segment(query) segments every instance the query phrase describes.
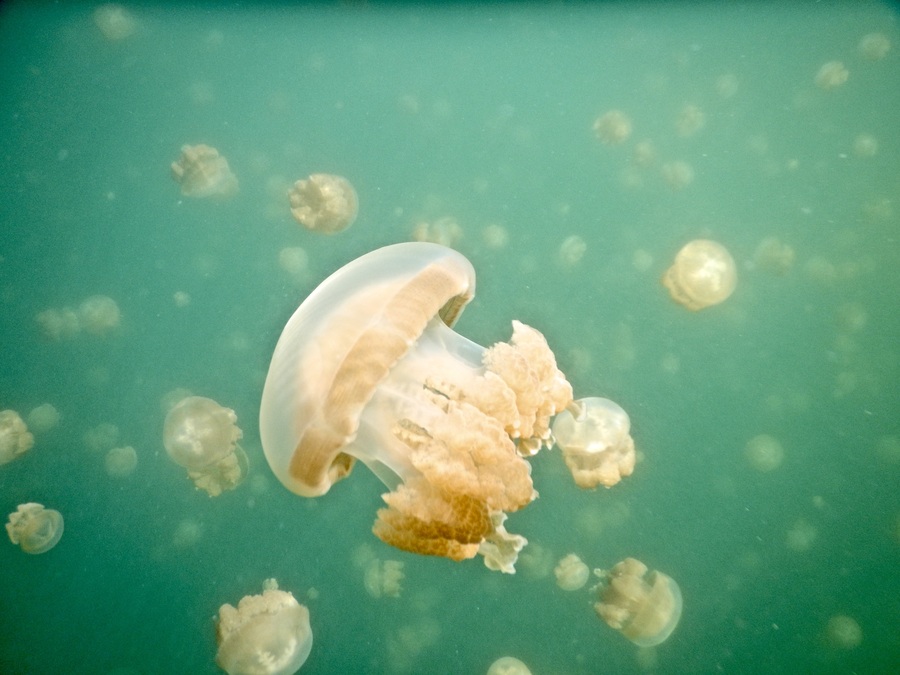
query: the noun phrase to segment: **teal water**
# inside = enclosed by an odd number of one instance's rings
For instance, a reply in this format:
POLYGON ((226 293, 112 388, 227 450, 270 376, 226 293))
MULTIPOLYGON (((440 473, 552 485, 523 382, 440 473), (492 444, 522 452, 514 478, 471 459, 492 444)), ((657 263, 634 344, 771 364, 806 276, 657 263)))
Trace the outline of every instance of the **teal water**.
POLYGON ((697 5, 450 5, 443 7, 133 6, 134 33, 119 41, 104 38, 88 5, 18 2, 0 8, 0 345, 0 408, 27 412, 49 402, 62 417, 24 456, 0 468, 0 509, 35 500, 63 513, 66 531, 56 548, 36 557, 0 541, 0 673, 215 673, 215 614, 273 577, 310 609, 315 645, 302 673, 482 673, 502 654, 520 657, 536 675, 633 672, 886 673, 900 665, 900 405, 898 356, 900 277, 900 34, 895 6, 876 3, 697 5), (578 491, 556 451, 542 451, 532 463, 540 498, 506 523, 553 562, 571 551, 601 569, 631 555, 672 576, 683 590, 684 615, 669 641, 642 651, 596 618, 589 589, 566 593, 522 560, 515 576, 488 571, 478 559, 460 563, 405 554, 381 543, 369 532, 383 487, 363 466, 321 499, 303 500, 284 489, 269 471, 258 441, 258 404, 271 352, 286 320, 315 285, 344 263, 381 245, 408 240, 417 222, 454 218, 464 234, 454 245, 476 266, 479 292, 455 328, 481 345, 507 339, 513 318, 542 330, 579 396, 608 396, 628 410, 641 459, 633 475, 610 490, 578 491), (251 468, 245 484, 214 499, 196 490, 162 448, 163 398, 180 387, 236 410, 251 468), (682 245, 701 236, 724 243, 738 263, 738 289, 724 304, 694 314, 672 302, 658 281, 682 245), (344 174, 359 191, 359 217, 350 229, 331 238, 307 231, 292 221, 284 193, 291 182, 315 172, 344 174), (217 146, 241 182, 238 195, 226 201, 183 198, 168 169, 184 143, 217 146), (34 317, 47 308, 73 307, 96 293, 114 298, 122 325, 110 335, 47 340, 34 317), (401 596, 374 598, 366 591, 361 561, 366 555, 405 563, 401 596), (784 463, 767 474, 754 469, 744 456, 746 442, 767 433, 784 445, 784 463), (591 131, 594 119, 613 108, 630 116, 634 133, 621 145, 603 145, 591 131), (783 274, 774 273, 755 252, 771 236, 792 247, 796 258, 783 274), (852 617, 863 631, 860 645, 843 649, 828 638, 827 621, 838 614, 852 617), (114 479, 103 468, 106 450, 133 445, 139 460, 133 475, 114 479), (822 64, 835 59, 850 71, 847 82, 826 92, 813 81, 822 64), (868 33, 882 33, 892 46, 881 60, 864 59, 857 46, 868 33), (686 104, 702 110, 706 124, 692 135, 680 136, 675 123, 686 104), (694 181, 676 190, 662 176, 674 160, 690 164, 694 181), (303 247, 309 264, 296 275, 278 265, 284 247, 303 247), (584 240, 583 258, 567 264, 557 251, 570 235, 584 240), (90 448, 84 436, 104 423, 116 426, 117 436, 90 448), (655 147, 656 161, 638 168, 632 154, 644 139, 655 147), (493 224, 509 234, 504 247, 489 247, 483 234, 493 224), (878 141, 874 155, 853 149, 861 133, 878 141))

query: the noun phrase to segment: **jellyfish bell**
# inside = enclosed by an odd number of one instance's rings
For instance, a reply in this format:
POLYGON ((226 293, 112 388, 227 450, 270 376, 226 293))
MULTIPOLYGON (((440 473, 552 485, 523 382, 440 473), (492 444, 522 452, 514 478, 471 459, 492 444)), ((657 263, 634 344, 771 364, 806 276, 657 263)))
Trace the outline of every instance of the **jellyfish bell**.
POLYGON ((232 172, 226 159, 220 155, 216 148, 203 144, 182 146, 180 158, 171 164, 172 175, 175 181, 180 184, 181 194, 188 197, 203 198, 215 197, 226 198, 233 196, 238 190, 238 180, 232 172))
POLYGON ((329 174, 318 173, 295 182, 288 194, 293 218, 310 230, 325 234, 335 234, 348 228, 355 220, 358 210, 358 197, 351 183, 345 177, 329 174))
POLYGON ((677 254, 674 263, 667 271, 662 280, 663 285, 667 288, 673 300, 691 310, 696 311, 718 304, 726 300, 734 291, 737 281, 736 265, 731 255, 725 247, 713 241, 700 239, 689 242, 677 254))
POLYGON ((170 409, 165 419, 163 437, 165 447, 170 458, 188 471, 188 475, 199 489, 203 489, 211 496, 217 496, 224 491, 234 489, 246 476, 249 467, 247 455, 237 443, 242 437, 242 430, 236 425, 237 417, 234 411, 222 406, 212 399, 189 395, 170 409))
POLYGON ((17 511, 10 514, 6 529, 11 542, 20 546, 23 551, 30 554, 42 554, 53 548, 59 541, 63 533, 64 523, 62 515, 57 510, 47 509, 42 505, 37 503, 25 503, 18 506, 17 511))
POLYGON ((504 528, 505 512, 518 510, 535 499, 529 464, 523 459, 549 443, 549 418, 571 401, 571 389, 540 332, 514 321, 512 340, 486 349, 450 329, 474 293, 475 277, 471 263, 459 253, 436 244, 411 242, 380 248, 348 264, 324 281, 298 308, 285 327, 275 349, 264 388, 260 410, 260 437, 269 465, 282 484, 300 496, 320 496, 349 474, 359 459, 389 488, 373 529, 380 539, 406 551, 461 560, 482 553, 489 568, 510 572, 525 539, 508 533, 504 528))
POLYGON ((626 412, 614 402, 604 398, 590 397, 574 401, 555 418, 552 429, 555 442, 561 449, 566 463, 577 485, 584 489, 591 489, 601 485, 611 487, 633 472, 636 459, 634 442, 630 434, 630 419, 626 412))
POLYGON ((745 457, 749 464, 759 472, 766 473, 773 471, 782 465, 784 457, 784 450, 782 444, 774 437, 768 434, 760 434, 748 440, 744 451, 745 457))
POLYGON ((599 617, 638 646, 651 647, 662 643, 671 635, 679 621, 682 609, 682 597, 678 584, 668 576, 658 571, 649 571, 646 565, 634 558, 627 558, 606 571, 594 570, 601 579, 599 586, 599 601, 593 606, 599 617))
POLYGON ((11 462, 32 448, 34 443, 34 437, 28 430, 27 426, 18 413, 13 410, 2 410, 0 414, 0 465, 11 462))
POLYGON ((557 584, 562 590, 571 591, 577 590, 583 587, 587 582, 590 575, 590 571, 588 567, 577 554, 571 553, 560 560, 554 570, 554 574, 557 580, 557 584))
POLYGON ((103 336, 115 330, 120 325, 121 315, 118 305, 112 298, 102 295, 89 296, 82 302, 78 309, 79 324, 84 331, 96 336, 103 336))
POLYGON ((826 640, 830 646, 840 649, 848 650, 853 649, 861 644, 863 636, 862 630, 859 624, 854 618, 847 615, 836 615, 831 617, 827 623, 825 634, 826 640))
POLYGON ((599 116, 593 124, 593 130, 598 139, 603 143, 607 145, 617 145, 622 143, 628 139, 631 135, 633 126, 630 118, 623 112, 619 110, 613 109, 599 116))
POLYGON ((490 666, 486 675, 531 675, 532 672, 524 662, 512 656, 504 656, 494 661, 490 666))
POLYGON ((298 671, 307 659, 312 647, 313 635, 310 625, 308 608, 298 603, 291 593, 279 589, 275 580, 267 580, 261 595, 248 595, 241 599, 236 607, 226 604, 220 606, 217 633, 218 650, 215 662, 230 675, 290 675, 298 671))

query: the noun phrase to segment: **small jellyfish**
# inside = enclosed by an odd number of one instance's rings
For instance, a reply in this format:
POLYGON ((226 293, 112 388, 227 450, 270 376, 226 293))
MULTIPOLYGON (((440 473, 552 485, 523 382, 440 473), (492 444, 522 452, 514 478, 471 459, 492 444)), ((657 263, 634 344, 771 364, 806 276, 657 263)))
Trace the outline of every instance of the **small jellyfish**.
POLYGON ((758 268, 780 276, 786 274, 793 266, 795 259, 795 253, 793 248, 776 237, 765 237, 757 247, 752 260, 758 268))
POLYGON ((309 257, 306 251, 301 247, 286 247, 280 250, 278 257, 279 266, 283 271, 296 280, 302 280, 307 274, 309 270, 309 257))
POLYGON ((58 543, 63 533, 64 524, 62 515, 57 510, 47 509, 42 505, 37 503, 27 503, 19 505, 16 512, 10 514, 6 529, 11 542, 20 546, 23 551, 30 554, 40 554, 50 550, 58 543))
POLYGON ((355 189, 347 179, 337 175, 318 173, 295 182, 288 194, 293 217, 308 229, 322 234, 335 234, 348 228, 355 220, 358 210, 358 199, 355 189))
POLYGON ((858 46, 859 53, 868 60, 873 61, 877 61, 883 59, 889 53, 891 46, 890 39, 882 33, 876 32, 864 35, 861 39, 858 46))
POLYGON ((675 124, 678 135, 684 137, 693 135, 705 126, 706 118, 705 114, 699 106, 692 104, 687 104, 679 111, 675 124))
POLYGON ((552 431, 556 444, 561 448, 566 463, 577 485, 584 489, 592 489, 600 485, 611 487, 633 472, 636 459, 634 442, 630 434, 630 419, 626 412, 614 402, 604 398, 590 397, 575 401, 557 416, 553 424, 552 431))
POLYGON ((165 419, 163 440, 168 454, 173 461, 188 470, 188 475, 197 487, 204 490, 212 497, 217 496, 224 491, 233 489, 242 482, 248 471, 248 460, 246 454, 237 442, 242 436, 242 430, 236 426, 237 417, 234 411, 220 405, 212 399, 196 396, 190 396, 182 400, 169 411, 165 419))
POLYGON ((673 300, 693 311, 697 311, 720 303, 727 299, 734 291, 737 281, 736 265, 730 253, 722 245, 710 240, 694 240, 683 247, 677 254, 673 265, 668 269, 663 278, 662 283, 668 290, 673 300))
POLYGON ((725 99, 733 97, 737 92, 739 88, 739 82, 736 76, 732 73, 727 73, 717 77, 715 84, 715 88, 720 98, 725 99))
POLYGON ((224 198, 233 196, 238 191, 238 181, 230 169, 227 160, 213 147, 203 144, 181 146, 181 157, 170 165, 173 177, 181 186, 181 195, 199 198, 217 197, 224 198))
POLYGON ((102 423, 86 431, 83 435, 83 441, 86 448, 92 452, 99 452, 109 450, 118 440, 119 434, 119 430, 116 425, 109 423, 102 423))
POLYGON ((78 309, 79 323, 83 330, 95 336, 103 336, 113 331, 119 326, 121 319, 121 314, 117 304, 110 296, 96 295, 83 300, 78 309))
POLYGON ((383 560, 376 558, 367 563, 364 570, 364 585, 368 594, 374 598, 389 597, 398 598, 402 590, 402 582, 405 577, 403 562, 394 560, 383 560))
POLYGON ((499 224, 493 223, 486 226, 482 231, 482 240, 486 248, 493 250, 499 250, 505 248, 509 242, 509 234, 506 228, 499 224))
POLYGON ((626 558, 607 572, 595 570, 595 574, 601 578, 599 586, 599 601, 593 606, 599 617, 638 646, 651 647, 664 642, 671 634, 679 622, 682 610, 682 597, 678 584, 668 576, 658 571, 649 571, 646 565, 634 558, 626 558))
POLYGON ((105 459, 105 468, 106 472, 110 477, 117 478, 124 478, 132 474, 136 468, 138 460, 136 451, 133 447, 129 446, 111 448, 106 454, 105 459))
POLYGON ((557 252, 557 257, 560 263, 564 267, 569 268, 573 267, 579 263, 583 257, 587 249, 587 245, 584 239, 577 235, 572 235, 564 239, 557 252))
POLYGON ((505 656, 498 659, 491 664, 486 675, 532 675, 532 672, 524 662, 512 656, 505 656))
POLYGON ((571 553, 561 559, 555 568, 554 573, 558 586, 565 591, 573 591, 582 588, 587 582, 590 575, 590 571, 588 567, 577 554, 571 553))
POLYGON ((593 125, 593 130, 598 139, 605 144, 610 145, 617 145, 622 143, 630 137, 632 130, 632 123, 630 119, 623 111, 613 109, 607 112, 596 119, 593 125))
POLYGON ((432 221, 421 221, 417 222, 412 231, 411 236, 414 241, 423 242, 429 242, 452 248, 463 238, 463 230, 456 219, 451 216, 444 216, 432 221))
POLYGON ((33 447, 35 437, 29 432, 25 423, 17 412, 13 410, 3 410, 0 414, 0 465, 9 463, 33 447))
POLYGON ((663 179, 668 186, 674 190, 680 190, 690 185, 693 181, 695 176, 693 167, 688 162, 681 160, 675 160, 662 165, 660 169, 663 179))
POLYGON ((784 457, 784 450, 780 442, 772 436, 767 434, 761 434, 754 437, 747 442, 744 453, 746 459, 751 466, 758 471, 765 473, 771 472, 780 466, 784 457))
POLYGON ((133 34, 137 24, 133 16, 123 6, 113 3, 109 3, 98 6, 94 11, 93 16, 95 24, 107 40, 114 42, 124 40, 133 34))
POLYGON ((853 144, 853 151, 854 155, 861 158, 865 158, 875 156, 878 152, 878 141, 872 134, 862 133, 855 137, 853 144))
POLYGON ((821 66, 814 79, 817 86, 824 90, 830 90, 838 87, 844 84, 849 78, 849 72, 841 61, 830 61, 821 66))
POLYGON ((217 630, 217 645, 216 663, 230 675, 290 675, 297 672, 307 659, 312 647, 313 637, 307 608, 299 604, 290 592, 279 590, 277 583, 273 578, 263 584, 263 593, 259 595, 249 595, 242 598, 236 607, 226 604, 220 606, 217 630))
POLYGON ((56 341, 70 339, 78 335, 81 330, 78 314, 71 308, 56 309, 51 308, 39 312, 35 317, 43 335, 47 338, 56 341))
POLYGON ((847 650, 853 649, 861 644, 863 636, 861 627, 856 620, 847 615, 836 615, 831 617, 827 623, 826 630, 826 639, 829 645, 836 648, 847 650))
POLYGON ((42 434, 51 430, 57 426, 60 420, 60 414, 56 408, 50 403, 45 403, 31 410, 27 416, 27 422, 30 429, 35 433, 42 434))

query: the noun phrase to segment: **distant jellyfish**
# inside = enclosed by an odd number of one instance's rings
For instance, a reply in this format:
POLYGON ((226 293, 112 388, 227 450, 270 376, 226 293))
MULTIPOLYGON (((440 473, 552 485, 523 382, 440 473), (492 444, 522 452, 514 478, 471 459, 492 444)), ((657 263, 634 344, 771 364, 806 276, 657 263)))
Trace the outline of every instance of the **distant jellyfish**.
POLYGON ((180 158, 171 164, 172 177, 181 185, 181 194, 188 197, 205 198, 213 197, 224 198, 233 196, 238 190, 238 182, 227 161, 215 148, 204 144, 182 146, 180 158))
POLYGON ((463 230, 457 220, 451 216, 443 216, 433 221, 418 221, 414 227, 411 234, 414 241, 423 242, 429 242, 452 248, 457 245, 463 236, 463 230))
POLYGON ((18 413, 13 410, 2 410, 0 414, 0 465, 9 463, 32 448, 34 443, 34 437, 18 413))
POLYGON ((623 111, 613 109, 607 112, 597 118, 593 125, 593 130, 598 139, 605 144, 610 145, 615 145, 620 144, 629 138, 632 132, 632 123, 630 119, 623 111))
POLYGON ((553 552, 547 548, 538 543, 529 543, 528 547, 520 554, 518 561, 519 566, 523 571, 526 576, 532 579, 543 579, 549 576, 554 567, 555 559, 553 552))
POLYGON ((824 90, 830 90, 838 87, 844 84, 849 78, 849 72, 841 61, 830 61, 821 66, 814 79, 816 85, 824 90))
POLYGON ((744 454, 749 464, 755 469, 763 473, 767 473, 776 469, 782 464, 784 456, 784 450, 780 442, 772 436, 767 434, 760 434, 750 439, 746 444, 744 454))
POLYGON ((355 189, 346 178, 331 174, 317 173, 295 182, 288 194, 293 218, 310 230, 324 234, 335 234, 348 228, 355 220, 358 210, 358 198, 355 189))
POLYGON ((786 274, 793 266, 795 259, 794 249, 788 244, 775 237, 766 237, 758 245, 753 257, 753 261, 757 267, 763 270, 780 276, 786 274))
POLYGON ((121 315, 118 305, 112 298, 102 295, 96 295, 86 298, 79 306, 78 311, 79 323, 84 331, 96 336, 103 336, 115 330, 120 325, 121 315))
POLYGON ((394 560, 383 560, 375 558, 367 563, 364 570, 364 585, 367 592, 372 598, 391 597, 395 598, 400 596, 402 589, 402 582, 405 577, 403 562, 394 560))
POLYGON ((51 430, 57 426, 60 420, 60 414, 56 408, 50 403, 44 403, 31 410, 27 416, 28 427, 35 433, 42 434, 51 430))
POLYGON ((262 594, 244 596, 235 607, 225 603, 220 607, 217 628, 218 651, 216 655, 216 663, 230 675, 289 675, 297 672, 308 658, 312 647, 313 637, 307 608, 299 604, 290 592, 279 590, 276 580, 271 579, 264 582, 262 594))
POLYGON ((662 281, 674 301, 693 311, 697 311, 723 302, 733 293, 737 282, 736 263, 725 247, 713 241, 700 239, 690 242, 679 251, 672 266, 666 272, 662 281))
POLYGON ((705 126, 706 118, 705 114, 699 106, 692 104, 687 104, 679 111, 675 125, 678 135, 685 137, 693 135, 705 126))
POLYGON ((682 597, 678 584, 668 576, 658 571, 649 571, 646 565, 634 558, 626 558, 607 571, 594 570, 601 580, 599 587, 599 601, 593 606, 599 617, 638 646, 651 647, 664 642, 671 634, 679 622, 682 610, 682 597))
POLYGON ((583 257, 587 249, 587 245, 584 239, 577 235, 571 235, 563 240, 557 252, 557 257, 562 266, 568 268, 573 267, 579 263, 583 257))
POLYGON ((487 248, 493 250, 497 250, 505 248, 509 242, 509 234, 506 228, 499 224, 493 223, 486 226, 482 231, 482 241, 487 248))
POLYGON ((176 291, 173 295, 173 301, 176 307, 181 308, 185 308, 190 304, 191 300, 191 296, 187 292, 183 291, 176 291))
POLYGON ((532 675, 532 672, 524 662, 512 656, 505 656, 498 659, 491 664, 486 675, 532 675))
POLYGON ((657 161, 657 152, 654 144, 650 139, 645 139, 635 144, 632 154, 632 162, 636 167, 646 168, 651 166, 657 161))
POLYGON ((571 553, 561 559, 555 568, 554 573, 558 586, 565 591, 573 591, 582 588, 587 582, 590 575, 590 571, 588 567, 577 554, 571 553))
POLYGON ((121 5, 114 3, 107 3, 97 7, 93 14, 94 23, 107 40, 114 42, 124 40, 134 33, 137 25, 136 21, 129 11, 121 5))
POLYGON ((104 463, 106 472, 110 477, 117 478, 125 478, 132 474, 136 468, 138 460, 136 450, 130 446, 119 447, 111 448, 106 454, 104 463))
POLYGON ((688 162, 681 160, 675 160, 662 165, 660 170, 664 181, 673 190, 680 190, 690 185, 693 181, 695 176, 693 167, 688 162))
POLYGON ((292 278, 299 281, 303 279, 309 272, 309 257, 306 251, 301 247, 286 247, 280 250, 278 257, 279 267, 292 278))
POLYGON ((590 397, 574 401, 558 415, 552 426, 553 438, 562 451, 566 463, 577 485, 584 489, 592 489, 600 485, 611 487, 633 472, 636 459, 634 442, 630 434, 630 418, 619 405, 605 398, 590 397))
POLYGON ((202 523, 194 519, 183 519, 177 525, 172 537, 172 543, 176 548, 183 549, 189 548, 197 544, 203 536, 204 527, 202 523))
POLYGON ((78 335, 82 329, 76 311, 70 308, 57 309, 49 308, 38 313, 35 318, 44 336, 54 341, 58 341, 70 339, 78 335))
POLYGON ((108 450, 117 442, 119 435, 119 430, 116 425, 109 423, 101 423, 94 427, 87 430, 82 436, 85 447, 90 451, 95 452, 100 452, 108 450))
POLYGON ((827 641, 830 646, 840 649, 849 650, 857 647, 861 644, 863 637, 862 629, 855 619, 847 615, 836 615, 831 617, 827 623, 825 635, 827 641))
POLYGON ((862 133, 855 137, 853 144, 853 151, 854 155, 861 158, 865 158, 875 156, 878 152, 878 141, 872 134, 862 133))
POLYGON ((739 84, 737 77, 731 73, 727 73, 720 76, 716 79, 715 86, 717 92, 721 99, 726 99, 733 97, 738 92, 739 84))
POLYGON ((246 454, 237 442, 242 436, 242 430, 236 425, 237 417, 234 411, 220 405, 212 399, 196 396, 191 396, 182 400, 169 411, 165 419, 163 439, 169 457, 176 463, 187 469, 189 476, 197 488, 204 490, 212 497, 237 487, 246 476, 249 468, 246 454))
POLYGON ((11 542, 20 546, 23 551, 30 554, 40 554, 50 550, 58 543, 63 533, 64 525, 62 516, 57 510, 47 509, 42 505, 37 503, 25 503, 18 506, 17 511, 10 514, 6 529, 11 542))
POLYGON ((883 60, 890 50, 891 44, 889 39, 884 33, 874 32, 864 35, 861 39, 858 46, 858 50, 861 55, 868 60, 873 61, 883 60))
POLYGON ((788 549, 795 552, 804 552, 809 550, 812 546, 817 538, 818 532, 817 528, 804 518, 799 518, 787 531, 785 537, 785 544, 788 549))

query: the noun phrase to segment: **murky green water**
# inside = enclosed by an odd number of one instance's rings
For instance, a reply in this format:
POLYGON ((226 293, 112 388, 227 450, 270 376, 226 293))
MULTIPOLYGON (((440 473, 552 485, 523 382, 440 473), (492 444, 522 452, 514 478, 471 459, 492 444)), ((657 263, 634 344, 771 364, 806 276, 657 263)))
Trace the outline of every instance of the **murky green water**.
POLYGON ((0 673, 214 673, 215 613, 275 577, 309 607, 316 642, 303 672, 483 673, 499 655, 516 655, 537 674, 651 672, 889 672, 900 660, 900 502, 900 397, 898 393, 900 170, 900 36, 895 9, 875 3, 743 7, 579 6, 321 7, 131 7, 136 30, 120 41, 104 38, 86 4, 17 3, 0 10, 0 298, 0 408, 27 412, 49 402, 62 418, 27 454, 0 469, 0 506, 5 516, 21 502, 38 501, 65 515, 65 535, 53 551, 33 557, 0 542, 0 673), (464 235, 455 244, 478 271, 478 294, 456 329, 484 345, 507 338, 514 317, 542 329, 579 396, 609 396, 629 411, 641 460, 632 476, 610 490, 580 492, 555 451, 544 451, 532 462, 539 499, 506 523, 554 561, 573 551, 598 568, 632 555, 676 578, 685 597, 682 621, 666 644, 642 652, 596 618, 587 589, 567 593, 522 561, 515 576, 490 572, 480 563, 416 557, 386 547, 369 532, 383 487, 363 466, 323 498, 305 501, 282 488, 267 467, 258 441, 258 404, 271 351, 287 318, 317 283, 346 261, 384 244, 408 240, 417 223, 454 218, 464 235), (245 484, 213 500, 195 489, 162 448, 163 397, 181 387, 235 409, 252 469, 245 484), (658 281, 682 244, 702 236, 725 244, 739 264, 738 290, 723 304, 694 314, 673 303, 658 281), (284 193, 291 182, 315 172, 344 174, 359 191, 360 215, 350 230, 331 238, 308 232, 292 221, 284 193), (240 181, 240 192, 227 202, 183 198, 169 172, 182 144, 203 142, 219 148, 240 181), (44 337, 34 316, 49 308, 74 307, 96 293, 115 299, 123 317, 115 333, 54 341, 44 337), (362 554, 405 563, 401 597, 372 598, 363 585, 362 554), (769 474, 756 471, 743 455, 746 442, 767 433, 784 445, 784 462, 769 474), (614 108, 629 116, 634 132, 620 145, 603 145, 591 131, 595 118, 614 108), (826 625, 835 614, 853 617, 863 642, 847 650, 828 641, 826 625), (135 447, 139 465, 126 479, 106 474, 105 452, 123 444, 135 447), (796 257, 781 275, 757 255, 759 244, 770 236, 791 247, 796 257), (828 91, 814 83, 821 66, 840 60, 850 78, 828 91), (883 59, 867 59, 857 45, 869 33, 881 33, 892 45, 883 59), (309 264, 295 275, 278 264, 284 247, 303 247, 309 264), (571 235, 584 241, 583 258, 565 263, 558 248, 571 235), (104 423, 118 433, 91 446, 84 437, 104 423), (673 187, 674 162, 686 162, 694 179, 673 187), (501 248, 484 238, 498 226, 509 236, 501 248), (641 167, 634 158, 650 141, 654 156, 641 167), (701 129, 677 124, 700 111, 701 129))

